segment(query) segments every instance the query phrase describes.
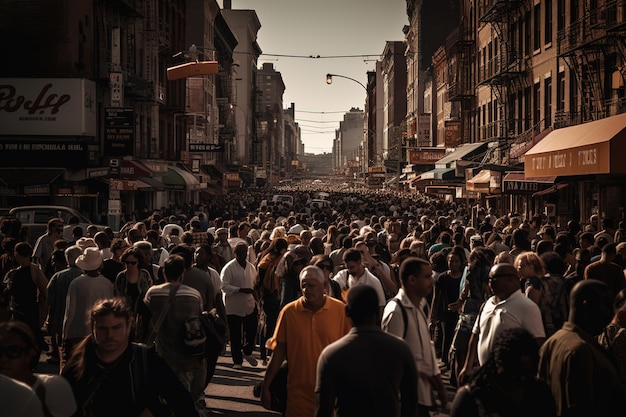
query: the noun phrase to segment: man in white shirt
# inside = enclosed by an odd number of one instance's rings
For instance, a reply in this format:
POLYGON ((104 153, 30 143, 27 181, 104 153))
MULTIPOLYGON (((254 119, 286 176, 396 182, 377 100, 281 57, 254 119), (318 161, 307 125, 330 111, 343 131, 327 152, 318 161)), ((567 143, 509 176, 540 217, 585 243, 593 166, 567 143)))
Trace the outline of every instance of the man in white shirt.
POLYGON ((418 371, 418 415, 425 416, 439 407, 445 410, 447 402, 447 393, 442 380, 428 326, 428 318, 425 312, 427 304, 426 296, 431 292, 434 284, 432 276, 432 267, 428 261, 414 257, 409 257, 401 265, 399 273, 402 286, 397 295, 388 303, 383 312, 382 323, 383 330, 404 339, 410 347, 414 357, 418 371), (434 398, 438 398, 439 404, 435 402, 434 398))
POLYGON ((368 285, 373 287, 377 291, 379 302, 379 306, 382 310, 386 303, 385 295, 380 280, 370 272, 362 263, 362 255, 359 250, 352 248, 344 252, 343 261, 347 268, 338 272, 332 279, 336 281, 340 284, 344 301, 346 301, 347 293, 350 288, 359 285, 368 285))
POLYGON ((221 271, 222 290, 224 294, 224 303, 226 311, 231 343, 231 352, 234 365, 233 369, 241 369, 244 357, 252 366, 257 366, 257 361, 252 354, 255 344, 255 339, 257 328, 257 311, 253 288, 257 277, 257 271, 253 264, 247 261, 248 244, 240 241, 235 248, 235 258, 227 263, 221 271), (242 332, 246 343, 242 346, 242 332))
POLYGON ((478 358, 478 364, 482 365, 486 362, 494 342, 502 331, 511 328, 522 328, 528 331, 536 340, 540 347, 545 340, 545 333, 539 306, 520 292, 519 281, 517 272, 513 265, 507 264, 496 264, 491 269, 489 275, 489 283, 494 295, 486 301, 475 323, 469 343, 465 364, 459 376, 459 380, 462 380, 464 375, 473 368, 476 358, 478 358))

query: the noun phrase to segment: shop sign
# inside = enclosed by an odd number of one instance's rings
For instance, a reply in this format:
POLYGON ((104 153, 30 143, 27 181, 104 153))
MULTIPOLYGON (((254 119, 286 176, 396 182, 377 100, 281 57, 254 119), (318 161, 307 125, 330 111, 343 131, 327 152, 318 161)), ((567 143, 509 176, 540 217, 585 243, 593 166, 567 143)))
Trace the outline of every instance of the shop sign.
POLYGON ((96 136, 96 87, 94 82, 86 79, 74 78, 0 78, 0 135, 37 136, 96 136))
POLYGON ((428 165, 433 164, 444 157, 446 150, 443 148, 417 148, 419 149, 409 150, 409 164, 420 165, 428 165))
POLYGON ((105 109, 105 134, 104 138, 105 148, 105 154, 115 156, 130 155, 134 155, 135 123, 135 114, 133 108, 120 108, 110 107, 105 109))

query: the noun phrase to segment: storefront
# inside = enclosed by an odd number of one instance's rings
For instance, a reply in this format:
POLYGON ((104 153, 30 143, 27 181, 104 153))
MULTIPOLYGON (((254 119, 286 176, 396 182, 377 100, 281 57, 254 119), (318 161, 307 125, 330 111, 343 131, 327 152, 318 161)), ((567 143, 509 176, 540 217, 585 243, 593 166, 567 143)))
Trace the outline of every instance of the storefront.
POLYGON ((536 180, 537 178, 558 177, 558 182, 548 191, 540 191, 534 194, 550 198, 549 204, 555 204, 555 218, 563 227, 569 219, 578 219, 585 224, 592 214, 598 213, 600 218, 610 218, 616 221, 623 218, 626 199, 626 190, 624 186, 626 179, 626 164, 623 159, 626 154, 626 113, 616 116, 565 128, 554 130, 525 154, 525 178, 536 180))

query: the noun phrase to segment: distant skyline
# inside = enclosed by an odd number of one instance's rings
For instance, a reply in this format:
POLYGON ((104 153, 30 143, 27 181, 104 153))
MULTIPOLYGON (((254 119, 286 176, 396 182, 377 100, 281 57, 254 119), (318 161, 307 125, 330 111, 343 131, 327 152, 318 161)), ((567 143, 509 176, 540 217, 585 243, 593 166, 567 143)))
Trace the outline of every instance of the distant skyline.
MULTIPOLYGON (((336 77, 331 85, 326 85, 326 73, 333 73, 353 78, 365 85, 367 81, 366 72, 375 70, 375 62, 382 54, 386 41, 404 40, 403 27, 408 24, 406 0, 232 0, 232 9, 246 9, 255 10, 261 24, 257 41, 264 54, 258 58, 259 67, 265 62, 272 62, 275 70, 281 73, 286 88, 283 98, 284 109, 295 103, 296 119, 300 126, 302 139, 307 153, 331 152, 334 133, 345 113, 354 107, 364 109, 366 91, 355 82, 336 77), (319 56, 321 58, 298 58, 294 56, 319 56), (271 55, 286 55, 294 57, 276 57, 271 55)), ((222 0, 217 1, 223 7, 222 0)))

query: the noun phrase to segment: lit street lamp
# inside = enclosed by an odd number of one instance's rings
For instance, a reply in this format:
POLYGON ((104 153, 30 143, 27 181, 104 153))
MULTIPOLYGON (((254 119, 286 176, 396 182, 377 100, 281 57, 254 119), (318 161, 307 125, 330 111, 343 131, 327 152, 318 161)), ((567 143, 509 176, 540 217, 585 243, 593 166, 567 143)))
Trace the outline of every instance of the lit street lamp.
POLYGON ((364 88, 367 93, 367 89, 366 86, 359 81, 353 78, 341 75, 328 73, 326 76, 326 83, 330 85, 332 82, 333 77, 345 78, 359 84, 360 86, 364 88))

